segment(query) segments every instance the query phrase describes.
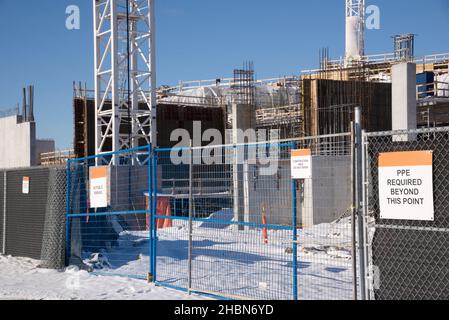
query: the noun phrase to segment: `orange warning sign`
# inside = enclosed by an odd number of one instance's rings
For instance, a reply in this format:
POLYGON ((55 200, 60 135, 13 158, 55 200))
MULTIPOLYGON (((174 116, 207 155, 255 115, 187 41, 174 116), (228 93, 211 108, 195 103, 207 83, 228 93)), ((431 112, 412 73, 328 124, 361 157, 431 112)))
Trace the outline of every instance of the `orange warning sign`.
POLYGON ((379 157, 379 167, 409 166, 431 166, 433 159, 433 151, 411 151, 409 152, 399 152, 385 153, 381 153, 379 157))

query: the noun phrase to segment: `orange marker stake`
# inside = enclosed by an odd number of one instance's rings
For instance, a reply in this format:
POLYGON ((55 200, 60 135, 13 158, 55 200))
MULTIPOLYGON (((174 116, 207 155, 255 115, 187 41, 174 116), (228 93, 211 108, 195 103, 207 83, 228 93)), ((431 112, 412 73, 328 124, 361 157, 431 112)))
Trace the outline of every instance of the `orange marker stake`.
POLYGON ((172 215, 170 203, 170 201, 169 200, 167 204, 165 216, 167 217, 164 222, 163 228, 171 228, 173 226, 172 223, 172 219, 170 218, 172 215))
MULTIPOLYGON (((265 202, 262 207, 262 223, 263 225, 267 225, 266 211, 265 204, 265 202)), ((263 236, 263 240, 264 244, 268 244, 268 232, 267 228, 263 228, 262 233, 263 236)))

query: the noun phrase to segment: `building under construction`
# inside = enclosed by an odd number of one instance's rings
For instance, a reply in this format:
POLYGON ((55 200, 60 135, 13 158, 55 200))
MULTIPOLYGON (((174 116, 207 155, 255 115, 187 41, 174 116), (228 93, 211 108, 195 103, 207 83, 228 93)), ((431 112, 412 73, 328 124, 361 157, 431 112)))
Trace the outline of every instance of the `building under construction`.
MULTIPOLYGON (((159 147, 173 147, 177 143, 169 140, 172 130, 183 128, 193 134, 193 122, 200 120, 203 132, 208 129, 217 129, 224 133, 226 129, 232 129, 232 105, 250 105, 253 111, 254 129, 278 130, 280 139, 348 132, 353 118, 353 111, 356 106, 361 107, 364 128, 368 131, 383 131, 392 129, 392 96, 391 69, 393 65, 404 61, 401 55, 394 53, 380 56, 365 56, 363 60, 352 66, 345 66, 344 61, 331 61, 323 53, 320 69, 305 71, 298 76, 261 80, 255 80, 252 64, 246 64, 243 68, 234 70, 234 78, 181 82, 177 87, 164 87, 158 89, 158 140, 159 147)), ((417 119, 419 127, 432 127, 449 125, 449 54, 443 54, 420 57, 410 57, 409 61, 417 64, 417 78, 416 91, 418 112, 417 119)), ((75 134, 75 154, 79 157, 95 154, 95 102, 92 92, 77 84, 74 88, 75 134)), ((226 143, 233 143, 228 138, 226 143)))
MULTIPOLYGON (((223 143, 234 143, 226 129, 242 129, 236 119, 246 118, 244 129, 266 129, 269 133, 277 129, 278 135, 267 139, 283 139, 348 132, 355 107, 361 107, 363 127, 368 131, 381 131, 394 129, 392 114, 393 107, 392 70, 396 64, 410 63, 416 66, 416 99, 418 127, 449 126, 449 53, 420 56, 415 55, 415 34, 393 35, 392 53, 367 55, 365 51, 365 0, 346 0, 346 39, 344 56, 336 60, 331 59, 327 48, 319 52, 320 68, 300 72, 296 75, 280 78, 260 80, 256 79, 254 66, 251 61, 234 70, 233 77, 183 82, 173 87, 166 86, 155 89, 154 58, 153 51, 146 47, 139 49, 150 53, 150 59, 143 61, 146 72, 141 74, 147 81, 140 80, 139 71, 131 62, 139 60, 138 50, 125 50, 119 54, 125 58, 120 66, 111 58, 110 66, 115 67, 120 79, 109 78, 110 71, 103 61, 96 61, 96 89, 91 91, 81 85, 74 85, 75 155, 81 157, 145 145, 154 140, 159 147, 171 147, 177 144, 170 135, 176 129, 186 129, 193 136, 194 122, 201 121, 201 133, 210 128, 219 130, 225 138, 223 143), (133 88, 135 83, 148 84, 133 88), (110 83, 105 88, 101 83, 110 83)), ((108 42, 110 36, 101 31, 101 19, 108 19, 107 5, 102 12, 100 4, 97 9, 96 56, 109 57, 107 51, 103 52, 99 42, 108 42)), ((154 21, 147 21, 142 30, 148 37, 150 46, 155 44, 149 29, 154 21)), ((115 35, 117 41, 132 42, 133 33, 125 37, 122 32, 115 35)), ((127 14, 121 14, 116 19, 127 19, 129 24, 137 23, 127 14)), ((136 11, 135 15, 147 19, 148 15, 143 15, 142 11, 136 11)))
MULTIPOLYGON (((159 147, 166 148, 170 148, 176 145, 177 141, 172 141, 171 136, 172 132, 177 129, 185 129, 193 136, 195 122, 201 123, 201 134, 208 129, 215 129, 220 131, 224 135, 226 125, 225 116, 226 112, 225 108, 225 104, 220 102, 220 99, 202 99, 195 97, 177 95, 177 98, 184 99, 182 103, 177 103, 171 102, 167 95, 162 94, 158 102, 158 110, 157 117, 158 121, 161 125, 158 128, 158 135, 159 147)), ((87 90, 85 86, 76 84, 74 87, 74 98, 73 102, 74 114, 74 153, 77 158, 95 155, 95 131, 96 125, 95 102, 92 91, 87 90)), ((125 134, 130 134, 130 127, 122 124, 121 132, 125 134)), ((106 148, 111 147, 111 138, 106 141, 106 148)), ((140 141, 141 146, 146 145, 145 141, 140 141)))

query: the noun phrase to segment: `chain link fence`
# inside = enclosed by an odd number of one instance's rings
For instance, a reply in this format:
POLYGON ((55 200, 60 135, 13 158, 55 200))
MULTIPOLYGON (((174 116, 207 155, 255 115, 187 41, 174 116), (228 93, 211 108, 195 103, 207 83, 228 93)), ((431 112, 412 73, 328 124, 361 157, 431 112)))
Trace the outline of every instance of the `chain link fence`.
POLYGON ((64 257, 66 194, 66 168, 56 167, 47 168, 37 167, 35 168, 13 169, 0 172, 0 253, 13 256, 33 258, 41 261, 40 267, 46 268, 61 269, 65 266, 64 257))
POLYGON ((268 300, 341 300, 361 297, 361 283, 366 285, 368 298, 379 300, 436 300, 449 298, 448 246, 449 226, 449 128, 363 134, 363 228, 359 228, 355 200, 356 184, 354 151, 358 145, 351 133, 263 143, 192 148, 164 149, 139 148, 101 156, 70 160, 68 167, 15 169, 0 172, 0 253, 42 259, 42 267, 61 269, 66 262, 98 274, 117 275, 146 279, 162 286, 223 297, 268 300), (293 150, 309 150, 312 158, 311 179, 292 180, 291 157, 293 150), (358 266, 357 261, 366 261, 366 273, 358 266), (431 161, 424 163, 422 157, 431 161))
POLYGON ((42 248, 41 253, 42 267, 50 269, 63 269, 65 266, 65 229, 66 223, 67 175, 67 170, 64 168, 49 168, 47 204, 46 205, 46 215, 43 232, 42 248))
POLYGON ((449 298, 449 213, 449 128, 424 130, 364 134, 365 178, 365 208, 366 228, 365 237, 367 241, 366 253, 368 262, 368 286, 370 298, 378 300, 436 300, 449 298), (409 152, 424 151, 432 154, 432 173, 425 178, 413 176, 419 169, 412 168, 415 156, 409 152), (387 154, 398 159, 396 164, 390 163, 399 176, 390 175, 393 180, 385 180, 382 160, 387 154), (434 218, 430 218, 431 213, 428 209, 418 209, 418 218, 406 217, 416 211, 413 206, 423 208, 426 203, 434 206, 434 218), (396 215, 402 214, 403 218, 396 218, 387 215, 387 205, 397 205, 396 215), (397 163, 405 163, 408 179, 404 180, 398 170, 405 170, 397 163), (433 194, 430 186, 423 190, 423 186, 433 179, 433 194), (388 196, 384 191, 388 183, 388 196))

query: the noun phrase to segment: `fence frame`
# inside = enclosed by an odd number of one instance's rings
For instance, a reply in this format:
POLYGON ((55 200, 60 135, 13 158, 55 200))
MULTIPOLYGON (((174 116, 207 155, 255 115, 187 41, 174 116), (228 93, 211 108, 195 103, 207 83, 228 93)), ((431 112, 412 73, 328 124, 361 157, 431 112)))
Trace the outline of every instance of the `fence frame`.
POLYGON ((2 254, 6 254, 7 230, 7 178, 7 171, 2 172, 4 173, 0 173, 1 174, 3 175, 3 197, 2 195, 3 200, 2 209, 1 207, 2 213, 2 246, 1 251, 2 249, 2 254))
MULTIPOLYGON (((149 244, 149 261, 147 281, 156 285, 193 293, 197 293, 225 299, 240 299, 249 297, 222 295, 216 292, 209 292, 192 287, 191 264, 192 224, 192 166, 193 162, 190 158, 189 199, 189 218, 174 217, 173 220, 187 220, 190 226, 188 234, 189 238, 189 286, 185 288, 177 287, 159 281, 157 266, 158 248, 157 250, 158 237, 157 220, 167 218, 163 216, 159 216, 157 212, 158 187, 158 153, 162 151, 190 150, 191 159, 196 149, 204 150, 205 147, 175 148, 154 148, 150 145, 147 146, 77 159, 69 159, 67 163, 67 209, 66 216, 67 220, 66 227, 66 264, 70 262, 71 246, 71 218, 85 216, 85 214, 72 214, 71 209, 72 176, 74 164, 106 157, 146 150, 149 156, 147 165, 148 171, 148 206, 145 211, 149 218, 149 232, 148 236, 149 244)), ((321 155, 330 154, 340 154, 343 149, 344 154, 351 157, 351 186, 354 186, 354 163, 355 141, 354 136, 358 130, 354 130, 349 133, 324 135, 281 140, 268 141, 253 143, 232 144, 216 146, 210 146, 210 148, 224 148, 228 147, 234 150, 238 147, 247 147, 253 145, 276 145, 277 147, 285 145, 293 149, 305 144, 311 143, 312 149, 318 147, 319 152, 325 152, 321 155), (344 138, 346 145, 340 151, 339 138, 344 138), (336 147, 338 149, 328 149, 336 147)), ((292 226, 265 224, 266 229, 288 230, 292 232, 291 242, 292 256, 292 290, 290 294, 293 300, 298 300, 298 295, 300 278, 298 269, 299 263, 298 250, 299 242, 298 227, 292 222, 298 219, 298 180, 291 179, 291 210, 292 226)), ((354 299, 357 299, 357 268, 356 263, 357 259, 354 255, 356 242, 361 241, 353 234, 351 255, 353 260, 352 264, 354 291, 354 299)), ((261 227, 257 224, 249 222, 232 222, 226 224, 233 225, 243 224, 248 227, 261 227)), ((89 216, 122 214, 125 212, 109 212, 107 213, 88 213, 89 216)), ((207 219, 195 218, 195 221, 205 221, 207 219)), ((354 229, 354 219, 352 219, 352 229, 354 229)), ((215 222, 210 219, 206 222, 215 222)), ((355 187, 351 187, 354 193, 355 187)), ((92 164, 87 167, 95 166, 92 164)))
MULTIPOLYGON (((153 278, 155 277, 155 270, 152 266, 152 258, 155 254, 153 247, 154 240, 152 230, 154 229, 152 225, 154 219, 153 202, 153 165, 152 161, 153 157, 153 149, 150 143, 150 145, 112 152, 80 158, 72 159, 68 159, 67 164, 67 191, 66 224, 66 228, 65 232, 66 236, 65 257, 66 265, 69 265, 71 253, 71 222, 72 218, 83 217, 90 216, 90 217, 110 215, 114 216, 122 214, 137 213, 134 211, 98 213, 88 213, 71 214, 72 176, 72 166, 76 163, 81 163, 85 161, 108 157, 113 157, 141 151, 146 151, 148 155, 147 162, 142 164, 141 166, 146 166, 148 173, 147 189, 148 195, 148 208, 139 213, 144 213, 149 216, 150 225, 150 229, 148 233, 149 245, 149 259, 150 263, 146 277, 148 282, 153 282, 153 278)), ((88 165, 88 168, 98 165, 96 160, 95 165, 88 165)), ((118 276, 127 276, 131 277, 131 275, 126 275, 114 274, 118 276)), ((98 274, 102 274, 101 272, 97 272, 98 274)))
MULTIPOLYGON (((305 137, 252 143, 230 144, 217 146, 201 147, 157 148, 153 149, 153 181, 153 190, 154 194, 153 201, 153 211, 155 214, 153 221, 155 226, 155 220, 167 218, 157 214, 156 206, 157 190, 157 156, 159 152, 168 151, 181 151, 190 150, 190 162, 192 162, 192 156, 195 150, 203 150, 209 148, 229 148, 234 150, 238 147, 256 146, 265 144, 270 145, 283 146, 287 145, 293 149, 301 143, 306 143, 310 141, 320 141, 321 139, 344 138, 348 138, 351 160, 355 151, 355 146, 353 138, 355 131, 347 133, 305 137)), ((224 295, 214 292, 197 289, 191 287, 191 260, 191 244, 192 231, 191 224, 192 208, 189 204, 189 217, 185 218, 173 217, 172 220, 184 220, 189 222, 189 269, 188 280, 189 284, 187 288, 183 288, 171 285, 158 281, 156 265, 157 253, 157 229, 154 228, 155 235, 153 235, 155 248, 154 251, 154 281, 156 285, 188 292, 189 294, 196 293, 227 299, 249 299, 247 297, 224 295)), ((269 229, 287 229, 292 231, 292 249, 293 253, 292 258, 292 293, 291 291, 292 300, 298 300, 298 272, 296 271, 298 267, 298 231, 297 227, 291 226, 285 227, 273 225, 267 225, 269 229)), ((291 211, 292 221, 296 221, 298 212, 297 201, 297 188, 298 180, 291 179, 292 202, 291 207, 291 211)), ((357 286, 357 274, 354 262, 353 269, 353 278, 354 286, 357 286)), ((229 225, 242 224, 250 227, 259 226, 255 224, 240 222, 237 223, 233 222, 229 225)), ((192 183, 191 169, 190 171, 189 192, 189 199, 191 199, 192 183)), ((355 183, 352 178, 354 175, 352 165, 351 167, 351 184, 355 183)), ((357 289, 354 289, 354 298, 356 301, 358 294, 357 289)), ((354 249, 357 241, 354 236, 352 244, 354 249)), ((206 222, 206 219, 195 218, 195 221, 202 221, 206 222)), ((212 221, 219 223, 221 221, 212 221)), ((354 261, 358 259, 353 257, 354 261)), ((361 141, 361 137, 357 141, 361 141)), ((190 205, 193 202, 189 201, 190 205)))

